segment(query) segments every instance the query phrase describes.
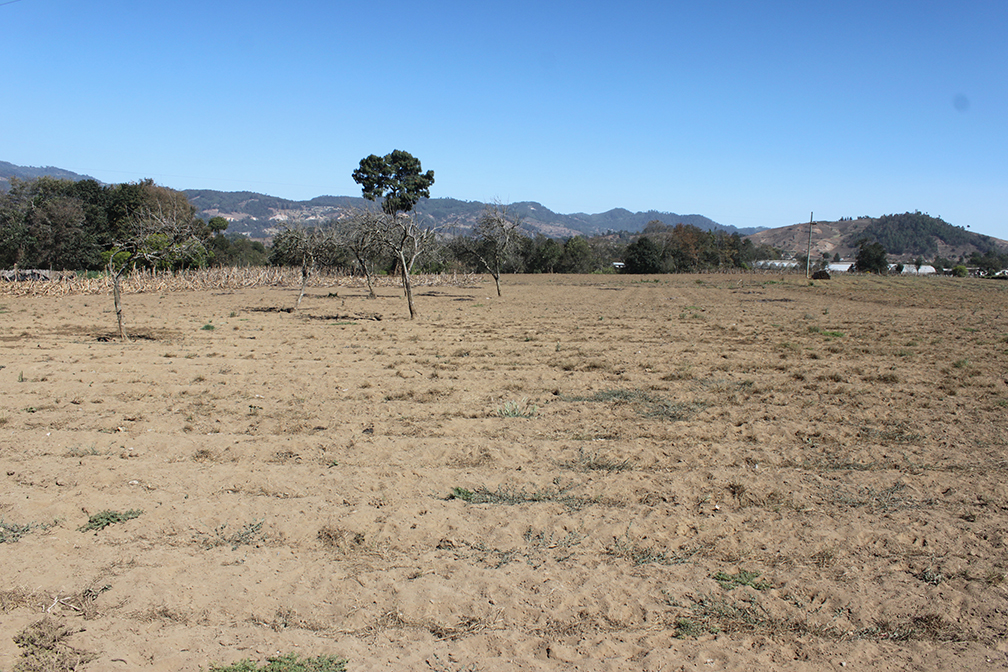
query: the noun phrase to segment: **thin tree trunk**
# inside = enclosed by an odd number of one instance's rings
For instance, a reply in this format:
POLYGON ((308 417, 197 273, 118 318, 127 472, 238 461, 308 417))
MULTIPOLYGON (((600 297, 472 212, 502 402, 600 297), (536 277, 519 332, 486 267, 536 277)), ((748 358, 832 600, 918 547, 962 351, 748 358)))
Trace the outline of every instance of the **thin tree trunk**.
POLYGON ((123 322, 123 318, 121 302, 121 272, 113 272, 113 285, 114 303, 117 320, 120 339, 125 342, 129 342, 129 339, 124 329, 123 322))
POLYGON ((299 309, 302 299, 304 295, 306 285, 309 272, 307 264, 303 263, 302 266, 302 279, 299 296, 294 310, 299 309))
POLYGON ((492 274, 495 281, 498 298, 502 296, 501 291, 500 279, 500 275, 499 271, 492 274))
POLYGON ((404 290, 408 304, 409 311, 411 320, 416 317, 416 313, 413 298, 411 284, 410 274, 406 264, 404 256, 400 252, 400 258, 404 290))
POLYGON ((368 288, 369 292, 369 298, 372 299, 376 298, 376 294, 374 290, 372 276, 370 270, 369 270, 365 261, 359 258, 359 261, 365 275, 368 288))
POLYGON ((369 292, 369 299, 376 299, 376 294, 374 289, 372 275, 368 270, 365 270, 365 274, 369 292))

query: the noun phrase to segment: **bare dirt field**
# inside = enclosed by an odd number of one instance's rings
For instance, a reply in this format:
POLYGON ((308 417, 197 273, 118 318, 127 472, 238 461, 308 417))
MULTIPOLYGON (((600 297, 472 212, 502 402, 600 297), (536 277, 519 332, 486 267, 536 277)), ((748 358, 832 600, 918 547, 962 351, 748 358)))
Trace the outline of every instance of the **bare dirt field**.
POLYGON ((83 670, 194 670, 289 653, 346 657, 348 670, 795 670, 1008 669, 1008 283, 967 279, 849 277, 811 284, 799 276, 524 276, 503 278, 504 298, 494 296, 492 281, 414 289, 420 318, 410 322, 401 290, 387 285, 373 301, 357 283, 311 287, 295 313, 296 287, 130 294, 123 299, 130 344, 117 341, 110 295, 0 296, 0 668, 33 665, 24 633, 41 619, 63 634, 50 640, 50 653, 80 654, 83 670))

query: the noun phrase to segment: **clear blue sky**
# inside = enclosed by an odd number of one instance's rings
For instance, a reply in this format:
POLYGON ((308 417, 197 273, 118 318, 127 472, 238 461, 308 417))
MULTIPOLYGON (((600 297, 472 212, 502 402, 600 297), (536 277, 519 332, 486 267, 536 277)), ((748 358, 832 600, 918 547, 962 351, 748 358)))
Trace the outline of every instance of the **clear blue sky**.
POLYGON ((150 177, 170 187, 257 191, 298 200, 321 195, 360 195, 350 175, 364 156, 403 148, 436 172, 432 196, 487 201, 538 201, 557 212, 601 212, 615 207, 699 214, 730 225, 776 227, 816 219, 920 210, 973 230, 1008 240, 1008 3, 1003 0, 794 2, 719 1, 531 2, 347 2, 79 0, 0 0, 0 59, 3 63, 0 159, 22 165, 54 165, 115 183, 150 177))

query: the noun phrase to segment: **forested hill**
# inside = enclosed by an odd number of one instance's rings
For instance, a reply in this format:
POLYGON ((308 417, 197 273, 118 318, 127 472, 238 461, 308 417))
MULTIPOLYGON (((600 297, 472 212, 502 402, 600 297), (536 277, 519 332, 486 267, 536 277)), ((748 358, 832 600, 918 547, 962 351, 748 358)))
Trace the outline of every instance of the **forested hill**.
MULTIPOLYGON (((1008 242, 972 232, 921 212, 906 213, 832 221, 817 221, 812 224, 812 243, 813 257, 838 255, 844 259, 852 259, 862 239, 880 243, 893 260, 909 261, 917 257, 930 261, 938 257, 950 259, 967 258, 974 254, 984 255, 992 252, 1002 254, 1008 252, 1008 242)), ((809 224, 805 223, 761 231, 748 237, 756 244, 766 244, 788 253, 805 254, 808 244, 809 224)))
POLYGON ((1003 252, 1008 251, 1008 245, 1003 241, 984 235, 974 233, 952 225, 940 219, 917 212, 887 215, 872 220, 859 235, 862 237, 877 241, 890 253, 896 255, 920 255, 929 258, 947 251, 952 252, 962 249, 972 252, 974 248, 982 254, 992 251, 1003 252))

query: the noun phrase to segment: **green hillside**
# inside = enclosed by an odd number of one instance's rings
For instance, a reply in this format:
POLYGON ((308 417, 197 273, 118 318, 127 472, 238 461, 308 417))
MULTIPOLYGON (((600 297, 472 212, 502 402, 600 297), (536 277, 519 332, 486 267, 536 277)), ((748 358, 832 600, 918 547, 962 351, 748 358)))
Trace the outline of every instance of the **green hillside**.
POLYGON ((899 256, 910 255, 932 258, 942 253, 948 248, 957 249, 971 247, 982 254, 994 251, 1001 251, 995 239, 954 226, 941 219, 918 212, 886 215, 872 220, 860 233, 851 233, 846 242, 852 247, 857 247, 857 239, 864 238, 881 244, 888 253, 899 256))

